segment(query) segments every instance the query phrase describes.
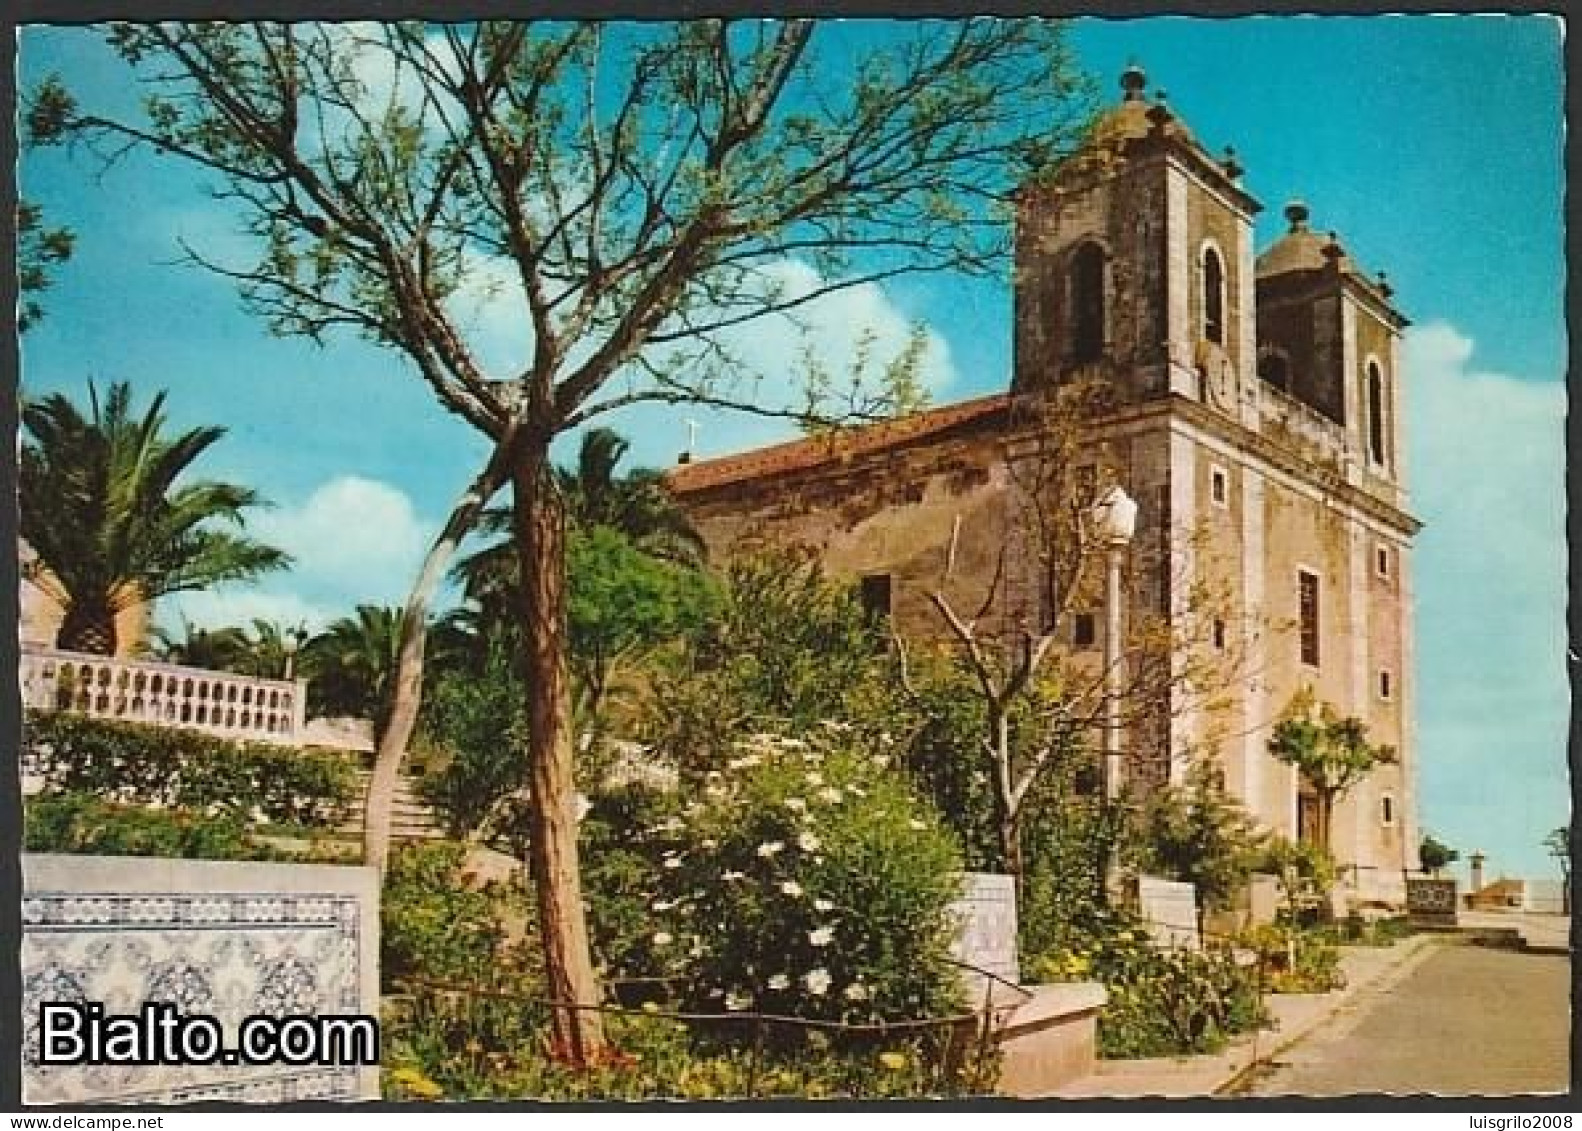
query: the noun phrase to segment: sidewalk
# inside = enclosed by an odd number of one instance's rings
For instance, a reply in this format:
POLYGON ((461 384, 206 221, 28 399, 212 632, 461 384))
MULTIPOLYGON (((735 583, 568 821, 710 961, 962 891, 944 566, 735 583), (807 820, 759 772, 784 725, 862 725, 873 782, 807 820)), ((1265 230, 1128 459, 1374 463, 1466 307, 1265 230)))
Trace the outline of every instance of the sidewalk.
POLYGON ((1565 954, 1570 952, 1571 920, 1568 916, 1521 911, 1463 911, 1458 913, 1458 925, 1463 928, 1489 928, 1515 931, 1520 935, 1524 948, 1538 953, 1565 954))
POLYGON ((1211 1096, 1226 1091, 1259 1060, 1269 1060, 1348 1007, 1360 1006, 1362 996, 1396 983, 1414 969, 1446 938, 1419 934, 1388 948, 1342 947, 1341 967, 1346 979, 1346 988, 1326 994, 1272 995, 1266 999, 1272 1027, 1237 1038, 1221 1053, 1209 1056, 1101 1061, 1096 1072, 1073 1082, 1051 1094, 1049 1098, 1078 1099, 1159 1097, 1174 1098, 1211 1096))

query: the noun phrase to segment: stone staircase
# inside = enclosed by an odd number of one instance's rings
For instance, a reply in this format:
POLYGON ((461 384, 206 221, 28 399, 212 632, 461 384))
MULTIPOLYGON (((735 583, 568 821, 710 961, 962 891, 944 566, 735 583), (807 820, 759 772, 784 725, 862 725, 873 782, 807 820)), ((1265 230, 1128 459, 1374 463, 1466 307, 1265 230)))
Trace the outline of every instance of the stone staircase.
MULTIPOLYGON (((444 838, 445 832, 441 819, 421 798, 417 791, 415 779, 403 774, 398 780, 394 797, 391 832, 392 839, 398 841, 428 840, 444 838)), ((340 827, 341 836, 361 838, 364 802, 370 771, 359 768, 356 773, 356 788, 346 819, 340 827)))

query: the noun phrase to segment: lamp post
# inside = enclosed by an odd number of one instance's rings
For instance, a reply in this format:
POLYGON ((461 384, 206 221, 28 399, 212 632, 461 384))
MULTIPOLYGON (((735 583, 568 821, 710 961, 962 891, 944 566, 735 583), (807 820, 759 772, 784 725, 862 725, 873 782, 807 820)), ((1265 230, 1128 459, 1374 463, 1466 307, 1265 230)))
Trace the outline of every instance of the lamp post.
POLYGON ((1106 796, 1111 802, 1119 798, 1124 783, 1120 743, 1121 645, 1123 617, 1121 577, 1125 554, 1134 536, 1138 505, 1119 485, 1111 485, 1094 506, 1095 526, 1106 552, 1106 620, 1104 642, 1104 723, 1103 746, 1106 796))

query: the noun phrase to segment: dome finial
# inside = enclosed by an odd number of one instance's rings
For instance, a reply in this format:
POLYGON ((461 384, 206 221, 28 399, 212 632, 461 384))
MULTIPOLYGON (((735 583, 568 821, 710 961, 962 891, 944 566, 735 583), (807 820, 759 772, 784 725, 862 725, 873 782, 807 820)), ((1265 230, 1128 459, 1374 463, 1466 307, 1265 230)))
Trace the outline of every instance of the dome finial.
POLYGON ((1284 210, 1284 214, 1290 224, 1290 232, 1296 232, 1307 230, 1309 215, 1309 209, 1305 202, 1295 198, 1287 204, 1284 210))
POLYGON ((1124 101, 1140 101, 1143 97, 1143 92, 1146 87, 1147 79, 1146 73, 1137 62, 1131 61, 1122 73, 1120 81, 1124 94, 1124 101))

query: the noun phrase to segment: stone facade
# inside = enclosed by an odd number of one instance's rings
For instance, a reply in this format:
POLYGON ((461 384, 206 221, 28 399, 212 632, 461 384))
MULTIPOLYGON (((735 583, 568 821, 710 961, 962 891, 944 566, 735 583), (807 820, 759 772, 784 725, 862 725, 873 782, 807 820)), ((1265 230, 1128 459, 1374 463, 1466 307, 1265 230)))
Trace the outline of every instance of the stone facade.
MULTIPOLYGON (((1145 748, 1161 747, 1159 776, 1179 780, 1190 757, 1214 757, 1228 787, 1274 832, 1311 836, 1311 809, 1292 770, 1267 754, 1269 730, 1298 689, 1310 687, 1399 755, 1348 794, 1334 815, 1332 846, 1358 902, 1404 903, 1403 872, 1416 867, 1410 551, 1419 524, 1405 510, 1399 334, 1405 325, 1383 276, 1365 277, 1336 238, 1311 231, 1305 205, 1290 205, 1287 234, 1255 258, 1251 222, 1260 205, 1243 189, 1235 156, 1212 157, 1132 69, 1123 79, 1125 98, 1102 117, 1083 151, 1022 192, 1017 211, 1014 358, 1010 391, 862 429, 678 467, 669 482, 716 555, 729 556, 766 543, 808 546, 834 574, 864 578, 864 593, 908 637, 945 634, 929 594, 942 591, 957 607, 976 608, 1006 546, 1017 556, 1019 487, 1045 417, 1028 410, 1083 382, 1107 389, 1105 408, 1082 419, 1094 474, 1113 476, 1141 505, 1127 564, 1126 615, 1130 624, 1154 614, 1177 626, 1194 615, 1192 593, 1216 592, 1220 610, 1199 646, 1237 652, 1244 665, 1214 707, 1161 703, 1154 726, 1133 725, 1126 739, 1139 761, 1145 748)), ((1058 631, 1069 655, 1096 654, 1095 605, 1070 609, 1058 631)), ((1011 588, 991 616, 1028 619, 1011 588)))

